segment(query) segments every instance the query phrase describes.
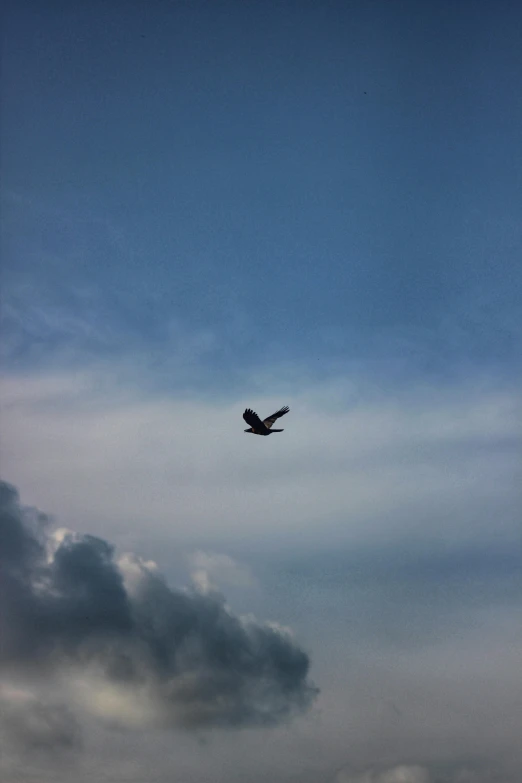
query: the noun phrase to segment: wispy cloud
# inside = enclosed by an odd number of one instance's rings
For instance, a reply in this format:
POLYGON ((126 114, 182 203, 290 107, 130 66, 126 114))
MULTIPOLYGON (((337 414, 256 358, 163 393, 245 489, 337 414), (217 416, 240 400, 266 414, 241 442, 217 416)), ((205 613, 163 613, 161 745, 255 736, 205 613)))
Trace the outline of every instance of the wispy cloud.
POLYGON ((78 750, 81 744, 79 723, 73 711, 66 705, 51 699, 43 700, 29 690, 0 684, 0 734, 3 750, 8 752, 11 743, 24 754, 41 752, 50 753, 78 750))
POLYGON ((212 589, 216 589, 218 585, 230 585, 243 588, 253 586, 254 578, 249 568, 239 563, 229 555, 210 552, 198 551, 191 555, 190 560, 192 567, 192 578, 195 584, 205 592, 212 589))
POLYGON ((481 767, 476 764, 416 764, 408 763, 386 768, 375 768, 366 770, 362 772, 351 772, 347 770, 340 770, 331 783, 501 783, 507 779, 501 770, 493 768, 486 764, 481 767))
POLYGON ((154 518, 154 535, 165 535, 175 529, 178 540, 190 539, 199 547, 215 547, 214 541, 239 534, 279 547, 299 530, 298 546, 335 539, 349 542, 392 541, 401 536, 433 542, 517 540, 518 492, 515 477, 520 443, 520 400, 517 390, 477 381, 444 389, 423 387, 387 396, 352 379, 348 385, 294 385, 291 413, 284 434, 275 445, 270 439, 253 447, 244 434, 241 413, 247 404, 264 411, 288 401, 288 385, 277 396, 209 401, 147 393, 119 381, 117 366, 108 375, 103 367, 77 375, 12 377, 3 381, 4 411, 2 457, 5 474, 23 487, 29 498, 52 511, 82 519, 101 531, 107 522, 138 535, 144 518, 154 518))

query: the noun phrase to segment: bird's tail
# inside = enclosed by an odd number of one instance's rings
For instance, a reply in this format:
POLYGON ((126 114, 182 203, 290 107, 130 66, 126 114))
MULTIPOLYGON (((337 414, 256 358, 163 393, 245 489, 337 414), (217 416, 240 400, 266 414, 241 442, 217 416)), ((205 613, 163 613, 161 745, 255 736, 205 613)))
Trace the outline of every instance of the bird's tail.
POLYGON ((271 429, 271 431, 272 433, 277 432, 282 432, 285 430, 283 429, 271 429))

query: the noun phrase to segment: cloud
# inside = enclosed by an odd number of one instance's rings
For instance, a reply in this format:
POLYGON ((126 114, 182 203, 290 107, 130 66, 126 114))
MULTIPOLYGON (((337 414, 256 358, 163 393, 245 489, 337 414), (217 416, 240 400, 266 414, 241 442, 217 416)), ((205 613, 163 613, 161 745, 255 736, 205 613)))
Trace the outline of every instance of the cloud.
POLYGON ((225 584, 237 587, 251 587, 254 583, 254 578, 249 568, 239 563, 229 555, 210 552, 197 551, 189 558, 193 568, 192 579, 195 585, 204 592, 214 589, 220 584, 225 584))
POLYGON ((368 771, 358 774, 353 774, 343 771, 339 772, 335 778, 335 783, 432 783, 431 778, 427 769, 423 767, 415 765, 401 765, 381 771, 368 771))
MULTIPOLYGON (((85 369, 83 373, 6 378, 3 382, 2 468, 31 502, 59 517, 60 522, 115 542, 118 552, 135 551, 144 557, 108 555, 106 565, 117 573, 131 616, 131 628, 112 637, 101 628, 67 654, 46 653, 36 668, 27 666, 19 679, 25 688, 30 673, 48 671, 56 686, 56 698, 80 715, 85 745, 104 755, 103 768, 115 771, 120 757, 135 765, 130 780, 150 779, 150 769, 158 769, 158 782, 183 777, 202 783, 226 774, 230 781, 303 779, 303 783, 331 782, 334 770, 348 759, 359 777, 412 766, 427 770, 429 783, 519 783, 520 779, 520 596, 515 544, 520 541, 519 515, 520 391, 473 377, 461 385, 394 391, 385 396, 360 377, 320 386, 273 378, 274 397, 227 400, 158 395, 115 382, 114 375, 85 369), (274 716, 283 688, 271 677, 272 695, 263 693, 263 676, 233 675, 237 699, 216 675, 217 637, 251 639, 259 623, 232 615, 218 589, 243 611, 276 618, 296 628, 313 654, 314 673, 321 685, 321 694, 306 718, 259 732, 220 732, 201 749, 198 731, 176 732, 176 757, 171 756, 172 731, 146 730, 149 726, 261 725, 264 703, 274 716), (293 408, 283 437, 251 443, 242 431, 241 412, 247 403, 268 412, 287 400, 293 408), (169 635, 169 617, 187 616, 207 629, 176 645, 176 677, 163 642, 169 635), (190 562, 197 589, 172 590, 177 574, 184 573, 188 553, 196 551, 190 562), (242 563, 251 564, 259 584, 245 591, 249 575, 242 563), (459 762, 483 754, 484 767, 459 762), (242 724, 244 704, 257 718, 242 724)), ((52 572, 59 547, 65 553, 85 539, 24 511, 24 536, 18 527, 10 545, 25 565, 37 593, 44 579, 35 575, 42 558, 52 572)), ((278 626, 270 629, 278 640, 292 640, 278 626)), ((101 761, 83 779, 100 779, 101 761)), ((298 701, 290 699, 289 716, 299 711, 298 701)))
POLYGON ((3 481, 0 485, 0 549, 4 582, 0 597, 0 619, 3 630, 0 651, 0 665, 5 675, 74 675, 96 684, 98 712, 106 705, 109 716, 125 714, 125 706, 136 700, 149 707, 141 714, 155 724, 190 729, 215 726, 238 727, 276 724, 309 707, 317 691, 308 681, 309 658, 288 633, 275 625, 233 615, 220 594, 171 589, 154 564, 129 554, 116 559, 113 548, 103 539, 62 530, 50 533, 47 518, 20 505, 17 491, 3 481))
POLYGON ((371 769, 357 773, 346 770, 341 770, 336 774, 333 783, 493 783, 502 781, 501 773, 485 764, 462 765, 460 764, 438 765, 401 764, 383 769, 371 769))
POLYGON ((0 737, 3 737, 5 746, 7 740, 24 753, 31 752, 75 751, 80 745, 80 728, 76 717, 67 705, 41 699, 27 690, 3 686, 0 690, 0 737))
POLYGON ((514 479, 520 446, 520 395, 515 388, 500 388, 476 377, 461 385, 443 388, 416 388, 384 395, 362 379, 304 387, 299 378, 283 383, 273 378, 274 397, 225 400, 219 398, 206 400, 144 392, 115 380, 119 368, 95 368, 76 374, 9 377, 2 382, 5 415, 2 436, 2 469, 35 503, 63 517, 85 519, 91 531, 102 535, 110 524, 119 546, 139 551, 154 536, 168 545, 175 528, 177 541, 193 548, 233 551, 231 542, 254 539, 271 548, 315 546, 329 538, 352 545, 420 538, 443 544, 479 540, 487 544, 498 535, 517 541, 519 494, 514 479), (241 412, 247 404, 268 412, 287 400, 293 405, 282 437, 252 444, 244 434, 241 412))

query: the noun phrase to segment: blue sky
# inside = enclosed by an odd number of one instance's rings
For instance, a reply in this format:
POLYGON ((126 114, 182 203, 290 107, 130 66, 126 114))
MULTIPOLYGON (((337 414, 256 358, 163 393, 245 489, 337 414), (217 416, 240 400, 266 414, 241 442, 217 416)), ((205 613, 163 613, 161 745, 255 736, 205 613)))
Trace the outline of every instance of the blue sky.
MULTIPOLYGON (((365 4, 191 3, 159 4, 151 14, 140 4, 72 5, 24 3, 7 11, 3 58, 4 308, 8 346, 11 330, 18 334, 9 359, 15 363, 44 362, 66 342, 90 356, 128 352, 139 347, 150 356, 151 370, 164 364, 173 340, 195 340, 213 377, 233 377, 238 366, 298 362, 325 370, 331 362, 381 359, 410 363, 413 373, 454 373, 460 362, 512 366, 520 352, 520 317, 516 294, 520 283, 520 97, 519 10, 516 3, 487 3, 365 4), (48 325, 48 340, 20 334, 14 313, 40 307, 68 326, 48 325)), ((41 332, 36 312, 33 331, 41 332)))
POLYGON ((181 731, 161 723, 153 696, 124 689, 69 661, 45 682, 33 671, 0 672, 0 703, 19 729, 0 719, 0 738, 9 749, 0 768, 7 782, 90 780, 137 783, 154 771, 156 783, 272 780, 281 783, 518 783, 522 775, 520 748, 521 467, 522 243, 522 12, 517 2, 214 2, 8 2, 2 23, 1 232, 2 478, 16 486, 22 502, 51 515, 48 551, 64 543, 63 528, 100 537, 115 545, 114 570, 132 586, 161 572, 173 590, 192 584, 203 606, 222 590, 231 612, 291 627, 320 694, 299 719, 269 729, 213 730, 181 731), (241 414, 247 404, 264 416, 289 403, 283 436, 245 439, 241 414), (89 754, 61 727, 64 714, 77 726, 89 754))

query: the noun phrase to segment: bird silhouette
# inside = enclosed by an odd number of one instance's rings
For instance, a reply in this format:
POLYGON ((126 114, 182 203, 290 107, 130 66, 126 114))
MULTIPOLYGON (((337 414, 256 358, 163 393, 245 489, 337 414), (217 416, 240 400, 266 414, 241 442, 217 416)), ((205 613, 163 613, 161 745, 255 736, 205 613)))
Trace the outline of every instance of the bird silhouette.
POLYGON ((250 425, 250 427, 244 431, 248 433, 256 434, 265 436, 277 432, 282 432, 284 429, 271 429, 272 426, 277 419, 289 412, 289 406, 285 406, 280 409, 262 421, 257 414, 252 409, 248 408, 244 412, 243 417, 246 423, 250 425))

